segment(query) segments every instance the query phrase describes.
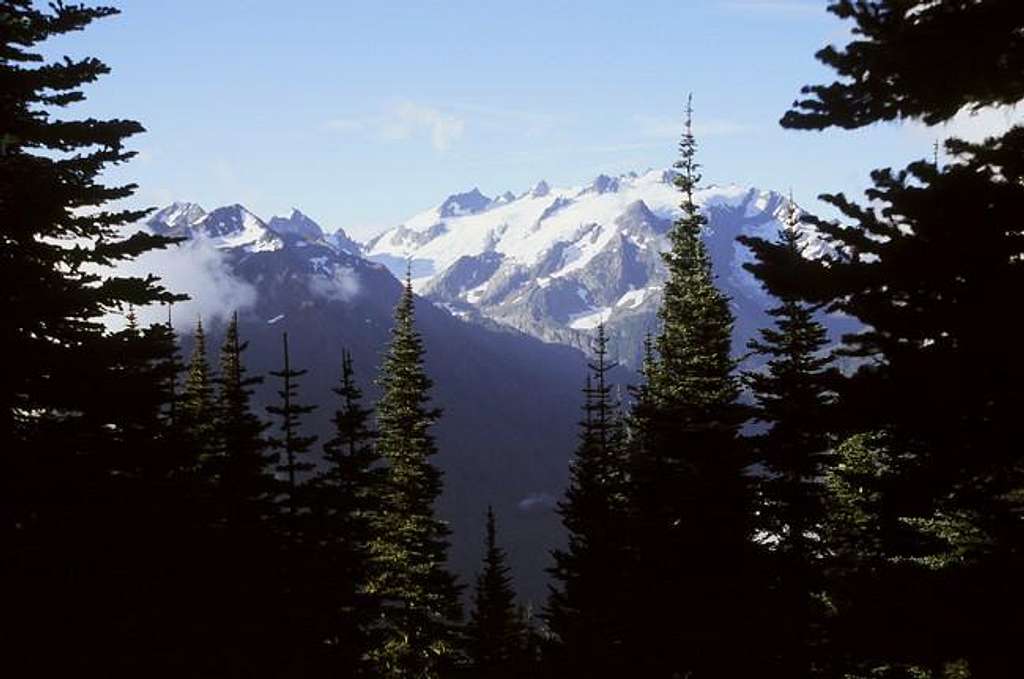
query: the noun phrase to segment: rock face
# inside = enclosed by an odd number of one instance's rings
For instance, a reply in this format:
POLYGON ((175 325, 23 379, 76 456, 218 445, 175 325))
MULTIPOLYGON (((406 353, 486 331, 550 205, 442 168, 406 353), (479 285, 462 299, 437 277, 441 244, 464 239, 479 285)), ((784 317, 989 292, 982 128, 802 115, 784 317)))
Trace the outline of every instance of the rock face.
MULTIPOLYGON (((571 348, 548 344, 506 327, 466 323, 421 297, 416 304, 417 324, 425 339, 427 372, 435 383, 434 400, 445 412, 435 431, 440 452, 434 461, 444 472, 445 490, 437 508, 453 529, 452 565, 468 586, 478 567, 486 507, 491 503, 500 516, 517 583, 523 595, 540 604, 544 600, 549 553, 563 535, 553 504, 560 497, 568 476, 568 461, 574 448, 585 356, 571 348)), ((240 312, 241 334, 250 344, 245 363, 252 373, 266 375, 281 365, 281 332, 288 332, 293 365, 310 371, 300 381, 300 399, 320 406, 305 422, 308 431, 320 435, 319 445, 328 439, 342 348, 350 350, 369 406, 378 394, 373 382, 382 354, 389 342, 393 311, 402 285, 388 269, 338 247, 330 236, 310 239, 320 228, 281 228, 280 218, 264 222, 239 205, 209 212, 179 209, 157 213, 149 224, 153 230, 209 240, 221 250, 228 274, 254 287, 256 303, 240 312)), ((496 258, 489 264, 467 265, 468 277, 461 285, 453 271, 452 289, 477 284, 473 272, 500 265, 496 258)), ((256 394, 260 409, 275 398, 276 381, 269 376, 256 394)), ((222 328, 208 322, 210 359, 215 362, 222 328)))
MULTIPOLYGON (((657 314, 666 273, 660 253, 668 248, 667 233, 679 211, 680 195, 673 182, 676 175, 670 170, 610 177, 602 174, 583 187, 553 188, 543 181, 517 197, 506 194, 494 202, 475 191, 450 197, 440 207, 417 215, 366 244, 365 256, 404 273, 405 264, 411 260, 417 289, 428 298, 465 319, 500 323, 547 341, 585 348, 598 324, 604 321, 609 332, 613 357, 627 366, 638 367, 644 335, 658 331, 657 314), (453 202, 468 205, 463 211, 452 211, 453 202)), ((705 237, 720 284, 730 296, 737 319, 735 345, 738 353, 753 334, 770 321, 763 311, 772 304, 755 279, 741 267, 751 256, 734 238, 742 234, 773 237, 781 227, 787 200, 776 192, 733 186, 700 189, 696 199, 710 221, 705 237)), ((814 233, 800 226, 809 257, 819 253, 821 245, 814 233)))

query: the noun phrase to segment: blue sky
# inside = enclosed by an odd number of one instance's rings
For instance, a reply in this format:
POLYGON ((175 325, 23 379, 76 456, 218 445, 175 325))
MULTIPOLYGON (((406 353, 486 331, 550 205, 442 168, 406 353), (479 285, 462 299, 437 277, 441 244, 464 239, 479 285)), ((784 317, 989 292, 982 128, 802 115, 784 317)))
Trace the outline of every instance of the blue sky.
POLYGON ((798 203, 821 210, 814 196, 827 191, 860 192, 871 168, 896 165, 930 155, 934 139, 952 132, 976 132, 1006 123, 1004 114, 962 121, 950 131, 887 123, 863 131, 795 132, 782 130, 776 122, 803 85, 832 77, 812 56, 821 45, 846 42, 847 27, 824 11, 825 0, 623 0, 489 2, 456 0, 415 2, 310 0, 289 4, 259 0, 123 0, 122 14, 47 45, 49 55, 98 56, 114 71, 87 90, 88 101, 74 109, 75 114, 135 118, 149 130, 131 142, 140 158, 110 174, 112 179, 139 182, 138 204, 159 206, 174 199, 193 200, 208 208, 240 201, 265 219, 297 207, 331 230, 340 226, 363 238, 441 201, 448 194, 478 186, 484 193, 521 192, 542 178, 556 185, 583 183, 595 175, 666 166, 674 160, 684 100, 693 91, 705 183, 732 182, 793 192, 798 203))

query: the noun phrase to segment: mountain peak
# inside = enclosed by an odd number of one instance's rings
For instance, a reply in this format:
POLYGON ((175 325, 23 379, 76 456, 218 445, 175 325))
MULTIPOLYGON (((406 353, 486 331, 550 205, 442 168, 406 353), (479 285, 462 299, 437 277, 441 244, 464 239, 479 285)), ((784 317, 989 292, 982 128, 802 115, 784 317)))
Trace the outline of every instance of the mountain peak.
POLYGON ((181 231, 187 230, 206 216, 205 210, 196 203, 181 201, 176 201, 159 210, 148 219, 146 224, 160 233, 165 233, 176 230, 181 231))
POLYGON ((593 181, 588 188, 583 191, 590 192, 600 194, 616 192, 620 189, 620 184, 619 180, 604 174, 599 174, 593 181))
POLYGON ((323 231, 317 223, 293 206, 290 216, 286 218, 274 216, 267 225, 274 232, 281 235, 294 235, 306 240, 315 241, 323 237, 323 231))
POLYGON ((454 194, 448 197, 442 204, 439 209, 439 213, 442 218, 459 216, 477 213, 482 211, 492 204, 492 200, 480 192, 475 186, 472 190, 464 193, 454 194))
POLYGON ((531 197, 543 197, 549 194, 551 189, 548 183, 544 180, 540 180, 533 188, 530 192, 531 197))

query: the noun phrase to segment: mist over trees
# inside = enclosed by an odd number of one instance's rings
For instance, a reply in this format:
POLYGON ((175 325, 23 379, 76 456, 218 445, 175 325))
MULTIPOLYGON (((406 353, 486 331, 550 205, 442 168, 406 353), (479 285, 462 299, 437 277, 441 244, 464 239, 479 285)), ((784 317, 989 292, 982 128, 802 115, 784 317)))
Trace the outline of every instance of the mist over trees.
MULTIPOLYGON (((999 679, 1020 674, 1024 611, 1024 468, 1016 425, 1024 394, 1024 364, 1011 320, 1024 290, 1024 127, 975 143, 948 138, 942 166, 937 157, 875 171, 863 203, 841 194, 822 195, 840 217, 798 216, 792 200, 777 238, 741 237, 755 257, 747 266, 775 299, 770 322, 746 348, 758 361, 748 368, 732 350, 734 317, 702 238, 708 222, 694 197, 702 179, 692 97, 687 103, 676 166, 681 215, 671 227, 659 327, 646 338, 639 380, 618 390, 604 326, 598 326, 581 392, 577 445, 570 462, 570 482, 557 508, 568 539, 550 558, 548 601, 519 602, 502 539, 502 518, 489 507, 467 507, 487 519, 481 544, 479 573, 464 583, 448 568, 451 533, 434 508, 445 485, 432 428, 444 415, 433 403, 410 279, 406 279, 380 366, 358 366, 340 345, 333 396, 321 403, 303 390, 304 362, 281 336, 281 367, 267 375, 278 399, 261 413, 252 395, 265 378, 246 371, 246 340, 234 316, 217 351, 199 318, 185 358, 170 322, 140 327, 134 309, 182 300, 155 279, 96 273, 177 241, 132 229, 148 212, 112 208, 137 187, 104 185, 103 169, 131 160, 126 141, 144 130, 136 121, 67 118, 83 87, 109 72, 96 58, 45 62, 37 45, 117 13, 116 9, 1 0, 0 13, 0 284, 4 297, 0 347, 7 360, 0 381, 0 449, 3 453, 0 571, 8 647, 3 666, 11 676, 210 677, 765 677, 999 679), (838 312, 858 321, 858 330, 832 341, 821 319, 838 312), (329 436, 318 438, 306 428, 314 407, 333 414, 329 436), (380 398, 366 403, 355 374, 375 370, 380 398), (797 225, 812 227, 827 247, 810 259, 797 225), (102 321, 111 312, 127 316, 126 328, 113 332, 102 321)), ((828 9, 854 29, 850 44, 816 54, 838 80, 805 87, 781 125, 836 134, 887 120, 939 125, 961 112, 1024 99, 1024 5, 1005 1, 832 0, 828 9)))

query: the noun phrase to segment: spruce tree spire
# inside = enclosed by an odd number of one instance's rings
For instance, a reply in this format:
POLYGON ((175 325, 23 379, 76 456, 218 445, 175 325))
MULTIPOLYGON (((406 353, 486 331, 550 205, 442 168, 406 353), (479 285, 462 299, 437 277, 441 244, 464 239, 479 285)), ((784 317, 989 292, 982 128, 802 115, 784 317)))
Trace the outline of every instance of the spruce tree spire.
POLYGON ((378 677, 436 677, 455 657, 455 620, 461 615, 455 578, 446 569, 449 531, 445 523, 435 518, 433 506, 442 489, 441 472, 429 462, 437 450, 430 429, 441 413, 429 405, 431 381, 423 368, 424 347, 414 324, 414 297, 409 273, 395 312, 391 343, 383 362, 378 380, 382 393, 377 405, 378 450, 389 466, 371 546, 375 569, 367 590, 381 599, 383 607, 378 634, 371 655, 378 677))
POLYGON ((495 515, 492 507, 488 506, 486 518, 486 530, 483 568, 477 578, 473 595, 473 604, 468 629, 471 660, 476 671, 487 676, 506 668, 516 654, 521 643, 522 630, 515 605, 515 597, 505 551, 497 544, 495 515))

